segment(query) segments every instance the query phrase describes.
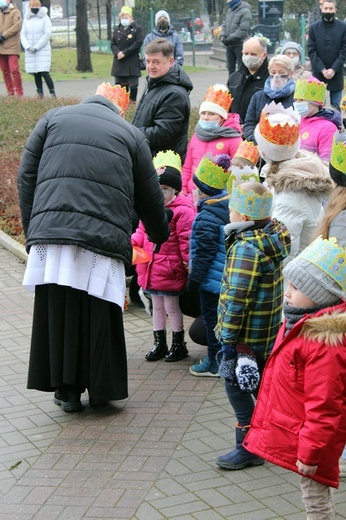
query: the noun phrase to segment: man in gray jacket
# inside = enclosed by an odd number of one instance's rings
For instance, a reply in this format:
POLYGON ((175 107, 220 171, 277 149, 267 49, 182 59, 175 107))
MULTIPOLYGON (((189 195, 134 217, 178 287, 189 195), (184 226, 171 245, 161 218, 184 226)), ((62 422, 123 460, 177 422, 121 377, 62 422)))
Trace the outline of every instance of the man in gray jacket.
POLYGON ((235 71, 237 63, 238 68, 240 68, 242 61, 242 42, 248 37, 252 18, 250 5, 246 2, 241 0, 231 0, 227 2, 228 9, 225 20, 222 25, 222 29, 220 35, 220 40, 226 47, 226 53, 227 67, 229 74, 235 71))

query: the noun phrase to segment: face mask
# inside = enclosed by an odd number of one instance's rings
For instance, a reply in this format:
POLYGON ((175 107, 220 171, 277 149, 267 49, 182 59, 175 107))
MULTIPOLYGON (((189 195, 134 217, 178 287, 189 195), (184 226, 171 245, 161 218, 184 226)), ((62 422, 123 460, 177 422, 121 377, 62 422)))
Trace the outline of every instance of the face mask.
POLYGON ((242 60, 245 66, 250 70, 256 70, 262 63, 262 58, 259 58, 254 56, 244 55, 243 57, 242 55, 242 60))
POLYGON ((8 5, 6 1, 0 1, 0 9, 5 9, 8 5))
POLYGON ((129 26, 131 22, 130 19, 128 19, 124 18, 123 20, 122 18, 120 22, 123 27, 127 27, 129 26))
POLYGON ((302 101, 300 102, 294 102, 293 104, 295 111, 296 109, 302 118, 303 116, 303 118, 308 116, 311 110, 307 101, 302 101))
POLYGON ((36 15, 39 11, 39 8, 31 8, 31 12, 36 15))
POLYGON ((270 76, 270 86, 272 90, 280 90, 287 84, 288 80, 288 76, 276 75, 272 75, 274 76, 270 76))
POLYGON ((218 127, 219 126, 219 122, 217 121, 210 121, 199 119, 199 125, 204 129, 213 129, 218 127))
POLYGON ((169 25, 167 20, 159 20, 157 24, 157 28, 161 31, 163 31, 167 30, 169 25))
POLYGON ((300 58, 298 57, 293 57, 295 58, 291 58, 292 62, 293 62, 294 66, 298 64, 300 60, 300 58))
POLYGON ((335 13, 322 13, 322 16, 325 21, 329 22, 333 21, 335 17, 335 13))

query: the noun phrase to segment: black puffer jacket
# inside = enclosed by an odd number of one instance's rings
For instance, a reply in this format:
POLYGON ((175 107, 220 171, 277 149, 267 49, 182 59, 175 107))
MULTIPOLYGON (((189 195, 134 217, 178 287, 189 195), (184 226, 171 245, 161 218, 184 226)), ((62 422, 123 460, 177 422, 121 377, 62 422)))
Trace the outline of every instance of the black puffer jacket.
POLYGON ((143 34, 142 27, 135 22, 133 22, 126 28, 119 24, 115 28, 111 42, 111 49, 114 56, 111 75, 116 77, 141 76, 139 55, 141 47, 143 43, 143 34), (124 53, 125 57, 119 60, 117 58, 117 54, 121 51, 124 53))
POLYGON ((130 239, 132 231, 132 210, 133 206, 152 240, 157 243, 165 242, 170 234, 163 203, 163 197, 148 145, 142 134, 118 115, 115 106, 103 96, 93 96, 84 100, 81 104, 52 109, 41 118, 27 141, 20 165, 18 184, 21 214, 28 248, 34 244, 76 244, 88 250, 124 261, 127 268, 131 263, 132 253, 130 239))
POLYGON ((160 151, 170 149, 181 155, 183 161, 186 153, 190 108, 189 92, 192 90, 193 86, 189 78, 180 66, 174 65, 169 72, 160 78, 151 78, 147 77, 147 83, 133 120, 133 124, 140 129, 149 141, 150 147, 153 155, 160 151))

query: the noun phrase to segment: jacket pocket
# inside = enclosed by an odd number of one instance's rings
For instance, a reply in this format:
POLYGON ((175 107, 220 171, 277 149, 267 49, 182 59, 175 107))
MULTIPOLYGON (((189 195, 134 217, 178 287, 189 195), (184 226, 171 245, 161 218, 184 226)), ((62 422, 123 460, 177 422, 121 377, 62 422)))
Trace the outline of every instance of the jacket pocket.
POLYGON ((299 434, 298 433, 302 427, 303 421, 294 417, 288 415, 283 412, 272 407, 269 410, 266 416, 266 420, 270 423, 282 429, 286 430, 295 434, 299 434))

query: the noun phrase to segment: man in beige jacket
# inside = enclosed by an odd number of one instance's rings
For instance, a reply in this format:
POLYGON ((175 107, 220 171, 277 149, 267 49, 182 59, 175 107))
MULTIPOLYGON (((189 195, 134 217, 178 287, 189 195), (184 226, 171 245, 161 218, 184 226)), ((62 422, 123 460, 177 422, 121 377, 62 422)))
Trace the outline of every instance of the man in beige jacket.
POLYGON ((18 62, 20 54, 20 32, 22 24, 22 19, 21 12, 11 0, 0 0, 0 68, 2 72, 4 81, 8 95, 23 96, 23 89, 21 75, 18 62))

